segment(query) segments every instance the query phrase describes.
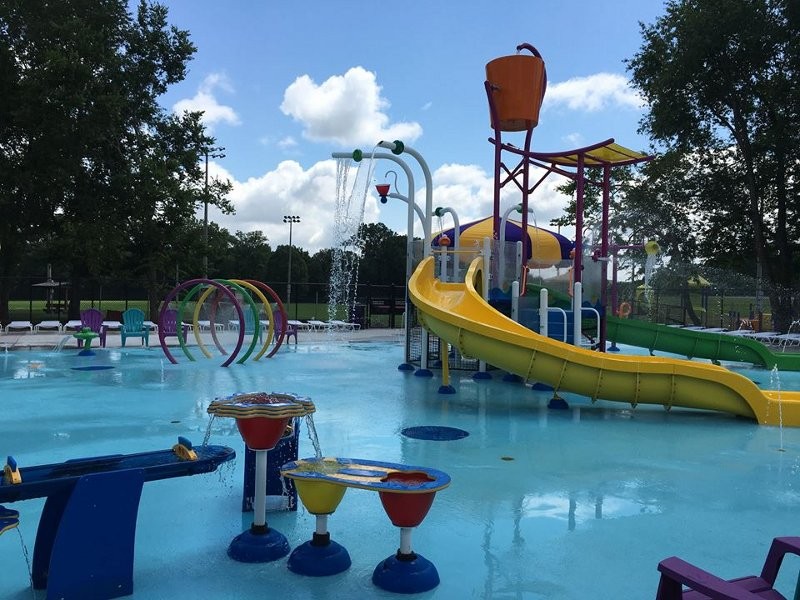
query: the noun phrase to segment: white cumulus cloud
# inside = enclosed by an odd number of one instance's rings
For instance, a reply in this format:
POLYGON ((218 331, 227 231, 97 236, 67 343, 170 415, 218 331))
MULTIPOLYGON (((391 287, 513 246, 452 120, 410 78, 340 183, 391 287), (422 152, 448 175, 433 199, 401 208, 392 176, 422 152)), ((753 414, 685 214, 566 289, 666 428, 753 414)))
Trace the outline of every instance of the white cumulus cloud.
POLYGON ((544 107, 565 106, 571 110, 580 110, 594 112, 611 107, 621 107, 633 109, 640 109, 644 104, 643 99, 629 84, 626 78, 620 74, 608 73, 600 73, 589 76, 573 78, 566 81, 548 85, 544 102, 544 107))
POLYGON ((233 89, 229 81, 224 75, 216 73, 207 76, 200 85, 194 97, 180 100, 174 104, 173 109, 174 113, 182 113, 186 111, 200 111, 204 113, 202 119, 203 123, 211 130, 217 123, 226 123, 230 125, 238 125, 242 122, 233 107, 219 103, 214 93, 218 90, 228 93, 232 93, 233 89))
MULTIPOLYGON (((286 160, 261 176, 238 182, 216 162, 209 162, 210 176, 229 179, 234 185, 229 197, 236 210, 236 215, 223 215, 214 207, 209 208, 209 219, 232 232, 263 231, 273 248, 288 243, 288 227, 282 220, 284 215, 299 215, 302 221, 293 227, 293 243, 312 253, 334 245, 332 224, 336 213, 336 161, 329 159, 315 163, 306 169, 297 161, 286 160)), ((493 202, 493 176, 477 165, 445 164, 433 172, 433 208, 444 207, 455 210, 462 224, 492 215, 493 202)), ((561 215, 569 199, 554 190, 563 181, 562 177, 552 176, 530 196, 529 203, 534 212, 528 219, 545 228, 551 228, 548 224, 551 219, 561 215)), ((360 187, 352 197, 365 200, 364 222, 383 222, 394 231, 405 235, 407 226, 405 211, 380 204, 370 184, 365 199, 360 187)), ((501 213, 521 200, 519 191, 512 183, 503 188, 501 196, 501 213)), ((432 229, 434 233, 452 226, 452 216, 446 215, 440 220, 433 216, 432 229)), ((424 210, 426 198, 424 185, 415 188, 415 202, 424 210)), ((419 222, 415 220, 415 236, 420 236, 419 222)), ((541 173, 536 170, 530 177, 537 181, 541 173)), ((350 181, 355 182, 356 175, 351 172, 350 181)), ((401 202, 392 198, 391 203, 401 202)))
POLYGON ((392 123, 386 111, 391 104, 382 95, 374 73, 361 67, 353 67, 343 75, 332 76, 319 85, 307 75, 302 75, 287 87, 281 107, 282 112, 302 124, 304 137, 313 141, 333 142, 339 145, 373 145, 377 141, 399 139, 414 141, 422 134, 422 126, 415 122, 404 122, 392 123))

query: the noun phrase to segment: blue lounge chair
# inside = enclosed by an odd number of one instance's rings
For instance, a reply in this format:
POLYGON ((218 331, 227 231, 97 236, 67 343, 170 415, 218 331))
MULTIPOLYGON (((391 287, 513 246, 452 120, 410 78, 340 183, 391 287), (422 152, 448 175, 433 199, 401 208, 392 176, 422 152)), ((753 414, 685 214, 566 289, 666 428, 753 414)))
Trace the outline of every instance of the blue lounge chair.
POLYGON ((145 316, 143 311, 137 308, 132 308, 125 310, 122 314, 122 325, 120 329, 121 345, 125 347, 127 337, 137 337, 141 339, 143 346, 149 346, 149 326, 145 326, 144 321, 145 316))

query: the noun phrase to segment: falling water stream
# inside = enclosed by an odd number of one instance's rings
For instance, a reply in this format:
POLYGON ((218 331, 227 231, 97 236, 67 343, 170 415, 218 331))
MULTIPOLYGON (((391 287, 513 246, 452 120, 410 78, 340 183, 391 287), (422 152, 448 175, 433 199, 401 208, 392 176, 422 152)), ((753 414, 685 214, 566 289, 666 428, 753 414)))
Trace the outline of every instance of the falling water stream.
POLYGON ((779 440, 780 442, 779 449, 780 453, 785 451, 784 446, 783 423, 782 414, 782 407, 781 392, 779 371, 776 364, 773 368, 770 375, 770 388, 776 392, 777 396, 777 405, 779 421, 779 440))
POLYGON ((359 162, 354 181, 350 187, 350 159, 341 159, 337 160, 336 201, 333 228, 333 253, 331 269, 328 315, 328 320, 341 319, 348 321, 353 318, 358 277, 358 261, 363 250, 358 236, 360 227, 363 222, 366 200, 372 179, 375 148, 372 155, 359 162))

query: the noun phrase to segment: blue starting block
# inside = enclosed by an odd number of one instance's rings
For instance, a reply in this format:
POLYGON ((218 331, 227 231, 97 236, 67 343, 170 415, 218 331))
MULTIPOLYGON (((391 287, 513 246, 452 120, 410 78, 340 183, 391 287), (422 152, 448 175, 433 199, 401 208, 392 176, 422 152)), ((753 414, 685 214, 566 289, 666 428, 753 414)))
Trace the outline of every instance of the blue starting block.
MULTIPOLYGON (((12 457, 8 457, 0 487, 0 503, 47 497, 37 530, 32 567, 32 580, 35 589, 47 589, 47 599, 80 600, 100 600, 133 594, 133 565, 136 521, 143 484, 150 481, 212 472, 222 463, 235 458, 235 451, 229 447, 213 446, 194 447, 184 438, 179 438, 179 442, 172 449, 142 453, 74 459, 60 463, 20 468, 12 457)), ((10 528, 15 512, 0 506, 0 514, 5 514, 10 528)))

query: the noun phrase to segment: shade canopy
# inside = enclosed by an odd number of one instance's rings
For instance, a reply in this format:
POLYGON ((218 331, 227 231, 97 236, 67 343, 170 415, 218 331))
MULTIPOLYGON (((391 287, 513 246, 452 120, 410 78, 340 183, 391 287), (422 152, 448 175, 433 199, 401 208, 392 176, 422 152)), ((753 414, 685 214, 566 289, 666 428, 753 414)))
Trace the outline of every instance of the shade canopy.
MULTIPOLYGON (((527 225, 530 253, 525 257, 527 265, 531 268, 544 268, 556 265, 562 261, 570 259, 570 252, 574 247, 574 243, 565 237, 557 233, 531 225, 527 225)), ((485 218, 459 226, 460 236, 460 246, 480 246, 485 238, 492 238, 493 230, 493 216, 485 218)), ((505 226, 505 242, 522 242, 522 226, 520 222, 508 219, 505 226)), ((438 246, 440 237, 445 234, 453 243, 454 239, 454 227, 441 232, 435 236, 432 242, 433 246, 438 246)))

